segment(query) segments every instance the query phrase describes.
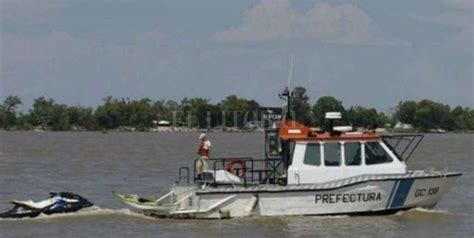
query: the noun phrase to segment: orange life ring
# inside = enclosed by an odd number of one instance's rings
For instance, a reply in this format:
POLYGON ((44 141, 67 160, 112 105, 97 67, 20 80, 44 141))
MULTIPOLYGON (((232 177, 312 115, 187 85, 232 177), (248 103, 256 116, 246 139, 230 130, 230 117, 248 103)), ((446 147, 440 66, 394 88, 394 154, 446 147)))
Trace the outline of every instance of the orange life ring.
POLYGON ((232 170, 234 165, 236 164, 240 165, 241 168, 238 176, 241 178, 244 178, 246 173, 246 168, 245 161, 239 160, 232 160, 226 164, 225 169, 227 171, 231 173, 233 173, 233 171, 232 170))

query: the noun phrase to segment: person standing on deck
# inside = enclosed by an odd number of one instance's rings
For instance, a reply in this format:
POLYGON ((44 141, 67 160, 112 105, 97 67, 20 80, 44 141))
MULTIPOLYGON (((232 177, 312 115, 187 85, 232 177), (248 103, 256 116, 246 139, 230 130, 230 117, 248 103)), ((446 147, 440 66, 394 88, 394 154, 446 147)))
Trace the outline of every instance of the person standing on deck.
POLYGON ((202 178, 202 172, 209 169, 207 162, 207 161, 210 157, 211 149, 212 145, 206 134, 202 133, 199 137, 200 141, 201 141, 198 152, 199 157, 197 162, 196 164, 196 168, 197 178, 200 179, 202 178))

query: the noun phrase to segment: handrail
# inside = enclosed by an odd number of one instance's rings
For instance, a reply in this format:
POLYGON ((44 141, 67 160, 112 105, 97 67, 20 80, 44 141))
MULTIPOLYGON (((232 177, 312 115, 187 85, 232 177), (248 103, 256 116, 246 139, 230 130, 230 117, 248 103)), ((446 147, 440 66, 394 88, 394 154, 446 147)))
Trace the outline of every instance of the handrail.
POLYGON ((155 203, 158 203, 165 199, 167 197, 168 197, 173 194, 173 191, 172 191, 168 193, 156 200, 155 199, 155 203))
POLYGON ((410 159, 414 152, 418 147, 424 137, 424 135, 420 134, 402 134, 398 135, 382 135, 381 137, 384 142, 389 148, 398 158, 401 161, 407 162, 410 159), (407 141, 406 145, 404 147, 399 144, 403 141, 407 141), (392 140, 396 140, 396 143, 392 144, 392 140))
MULTIPOLYGON (((262 183, 266 181, 272 184, 276 184, 277 177, 281 175, 281 174, 278 170, 281 165, 281 159, 269 159, 271 158, 263 159, 255 159, 248 157, 230 157, 226 158, 211 158, 207 160, 208 163, 211 167, 209 169, 213 171, 215 175, 219 169, 224 169, 228 162, 237 160, 245 162, 246 174, 243 178, 243 185, 247 186, 249 182, 255 182, 262 183), (256 164, 262 163, 262 168, 256 169, 256 164), (255 173, 259 173, 258 182, 255 177, 255 173)), ((196 165, 199 158, 194 160, 194 175, 193 173, 194 183, 197 179, 196 169, 196 165)), ((216 175, 214 176, 212 181, 213 185, 217 185, 216 180, 216 175)), ((238 173, 239 169, 236 169, 238 173)))
POLYGON ((207 213, 213 210, 218 207, 236 197, 238 195, 232 195, 223 199, 211 206, 205 210, 197 210, 195 209, 191 210, 187 210, 171 212, 170 214, 183 214, 200 213, 207 213))
POLYGON ((172 204, 174 205, 177 205, 186 199, 193 195, 193 193, 191 193, 185 196, 176 202, 172 204))

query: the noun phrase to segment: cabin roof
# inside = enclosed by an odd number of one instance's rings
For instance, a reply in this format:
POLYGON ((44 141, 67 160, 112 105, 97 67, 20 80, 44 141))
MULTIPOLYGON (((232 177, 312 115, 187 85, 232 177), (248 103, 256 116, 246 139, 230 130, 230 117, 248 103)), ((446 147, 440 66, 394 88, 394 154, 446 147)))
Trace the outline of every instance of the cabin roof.
POLYGON ((307 127, 296 121, 290 120, 284 121, 280 124, 279 135, 282 140, 301 141, 376 141, 380 140, 380 135, 376 133, 372 132, 355 132, 357 133, 349 132, 348 133, 342 132, 337 132, 333 133, 316 131, 307 127))

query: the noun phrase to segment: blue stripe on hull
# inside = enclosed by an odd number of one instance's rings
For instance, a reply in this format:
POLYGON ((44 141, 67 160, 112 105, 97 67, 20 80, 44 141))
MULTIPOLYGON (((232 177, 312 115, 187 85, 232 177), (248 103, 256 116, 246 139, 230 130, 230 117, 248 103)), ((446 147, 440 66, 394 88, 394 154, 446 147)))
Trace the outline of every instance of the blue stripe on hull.
POLYGON ((396 192, 390 205, 390 208, 394 208, 401 207, 403 206, 409 193, 414 181, 414 179, 408 179, 400 181, 396 192))

